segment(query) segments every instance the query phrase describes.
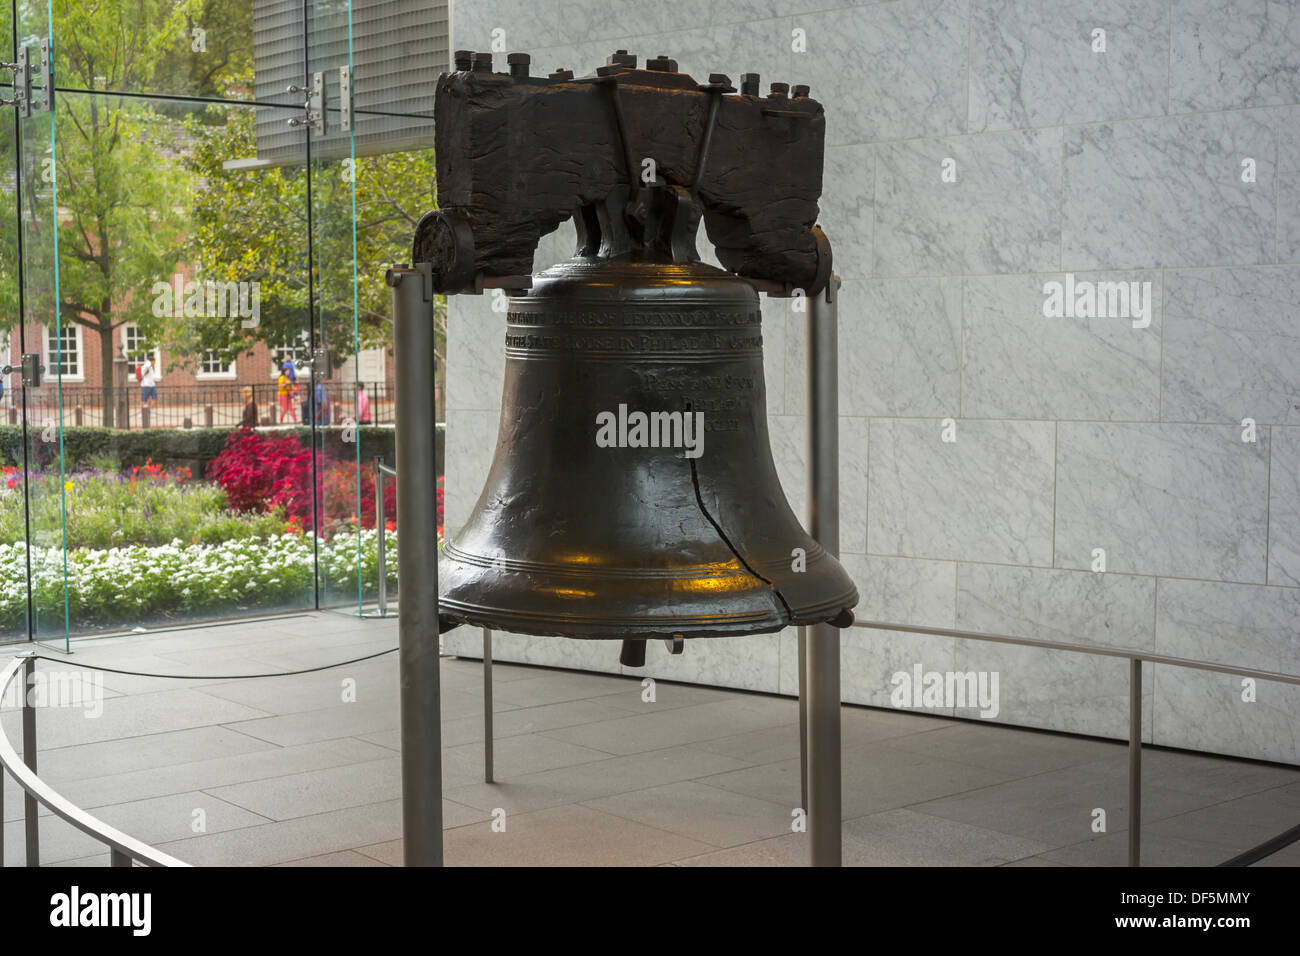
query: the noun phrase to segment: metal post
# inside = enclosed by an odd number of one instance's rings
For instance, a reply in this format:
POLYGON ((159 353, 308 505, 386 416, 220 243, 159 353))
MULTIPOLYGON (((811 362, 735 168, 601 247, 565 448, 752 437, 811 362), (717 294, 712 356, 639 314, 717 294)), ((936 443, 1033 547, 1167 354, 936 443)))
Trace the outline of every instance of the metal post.
POLYGON ((400 266, 388 271, 386 282, 393 287, 397 478, 402 503, 397 517, 399 540, 399 660, 404 860, 405 866, 441 866, 443 862, 442 827, 442 775, 437 598, 437 539, 436 535, 433 378, 434 358, 433 295, 429 263, 412 268, 400 266))
POLYGON ((1140 867, 1141 770, 1142 744, 1142 660, 1133 657, 1130 661, 1130 720, 1128 790, 1128 867, 1140 867))
POLYGON ((797 662, 799 707, 798 705, 800 743, 801 807, 806 813, 808 806, 808 734, 807 691, 806 628, 800 625, 797 629, 797 662))
POLYGON ((485 746, 484 753, 485 782, 494 783, 494 742, 493 719, 492 644, 492 633, 490 629, 482 628, 483 642, 484 719, 485 746))
MULTIPOLYGON (((22 709, 23 758, 26 766, 35 774, 37 769, 36 711, 33 700, 34 695, 36 658, 34 652, 27 652, 24 667, 24 693, 22 709)), ((39 867, 39 819, 38 804, 34 795, 24 791, 24 803, 26 866, 39 867)))
MULTIPOLYGON (((808 766, 807 781, 807 809, 813 866, 840 866, 842 862, 840 675, 840 637, 838 629, 823 623, 807 627, 805 650, 808 766)), ((807 381, 807 452, 809 533, 830 555, 839 556, 837 325, 838 276, 832 276, 824 293, 809 299, 806 321, 807 381)))
POLYGON ((384 475, 382 467, 383 461, 382 457, 376 456, 372 463, 376 493, 377 562, 378 570, 378 617, 386 616, 387 610, 386 560, 386 527, 384 475))

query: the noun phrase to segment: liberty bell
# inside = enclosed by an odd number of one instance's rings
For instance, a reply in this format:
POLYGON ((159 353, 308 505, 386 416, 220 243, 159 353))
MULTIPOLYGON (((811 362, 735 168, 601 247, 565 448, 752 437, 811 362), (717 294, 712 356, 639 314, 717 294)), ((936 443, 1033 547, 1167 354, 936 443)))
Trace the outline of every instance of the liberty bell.
POLYGON ((525 634, 623 640, 623 664, 642 666, 645 639, 666 639, 677 653, 689 639, 774 632, 790 625, 850 624, 858 592, 838 561, 802 530, 781 489, 768 443, 759 290, 793 297, 820 293, 830 278, 830 248, 816 225, 824 133, 823 107, 798 87, 792 97, 780 83, 765 97, 747 73, 738 94, 724 75, 699 84, 661 56, 636 69, 636 59, 621 50, 591 76, 575 78, 567 71, 531 78, 526 54, 509 55, 510 74, 493 73, 490 54, 461 53, 437 85, 438 210, 423 218, 415 237, 415 262, 431 262, 434 290, 446 294, 509 289, 503 398, 494 458, 473 512, 438 560, 441 629, 467 624, 525 634), (578 241, 573 258, 532 277, 532 258, 538 239, 572 217, 578 241), (702 220, 724 270, 700 262, 695 237, 702 220))

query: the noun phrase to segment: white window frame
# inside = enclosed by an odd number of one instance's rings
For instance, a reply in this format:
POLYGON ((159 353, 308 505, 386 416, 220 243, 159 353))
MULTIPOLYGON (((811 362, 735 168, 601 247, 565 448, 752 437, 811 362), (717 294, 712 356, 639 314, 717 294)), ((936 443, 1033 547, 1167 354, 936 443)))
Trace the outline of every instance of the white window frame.
POLYGON ((216 372, 204 371, 204 364, 208 361, 209 357, 215 354, 215 350, 208 349, 204 351, 199 357, 195 378, 200 381, 221 380, 232 380, 237 378, 236 360, 231 360, 224 371, 216 372))
MULTIPOLYGON (((83 328, 80 323, 73 322, 63 326, 62 330, 65 334, 71 328, 76 341, 76 372, 62 375, 62 382, 85 382, 85 358, 83 328)), ((57 379, 59 371, 57 356, 58 350, 50 351, 51 337, 59 331, 55 325, 42 328, 42 343, 44 355, 44 365, 48 371, 44 374, 57 379)))
MULTIPOLYGON (((272 367, 270 376, 271 380, 277 380, 283 363, 287 357, 296 360, 310 357, 310 350, 307 340, 307 334, 303 333, 298 344, 284 343, 271 348, 272 367), (280 355, 284 352, 293 353, 289 356, 280 355)), ((298 379, 311 378, 311 364, 307 364, 296 370, 298 379)))
MULTIPOLYGON (((128 345, 128 329, 139 334, 138 324, 129 322, 122 325, 121 354, 134 364, 129 367, 130 377, 134 378, 135 366, 140 360, 132 359, 128 345)), ((153 363, 155 381, 160 381, 163 377, 163 371, 160 348, 149 349, 148 358, 153 363)))

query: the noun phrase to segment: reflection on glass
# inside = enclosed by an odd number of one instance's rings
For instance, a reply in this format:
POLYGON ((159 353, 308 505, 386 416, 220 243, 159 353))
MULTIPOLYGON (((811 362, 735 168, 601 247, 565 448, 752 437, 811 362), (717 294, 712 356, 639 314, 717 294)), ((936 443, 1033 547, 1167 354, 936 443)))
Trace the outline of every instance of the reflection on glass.
POLYGON ((414 0, 367 0, 363 26, 354 31, 353 5, 343 0, 303 4, 297 0, 103 0, 17 3, 18 29, 2 33, 31 47, 52 34, 60 92, 55 111, 0 122, 0 202, 9 210, 0 241, 0 365, 36 351, 47 369, 45 382, 24 393, 11 373, 0 399, 0 640, 23 638, 31 628, 39 640, 241 614, 372 602, 378 590, 377 535, 389 529, 389 592, 396 592, 395 491, 391 480, 377 510, 373 460, 393 462, 390 299, 382 273, 407 257, 414 224, 434 204, 431 87, 446 58, 446 4, 408 11, 414 0), (324 73, 327 131, 302 125, 304 95, 284 88, 310 84, 303 68, 324 73), (351 129, 342 124, 341 82, 350 76, 355 96, 351 129))

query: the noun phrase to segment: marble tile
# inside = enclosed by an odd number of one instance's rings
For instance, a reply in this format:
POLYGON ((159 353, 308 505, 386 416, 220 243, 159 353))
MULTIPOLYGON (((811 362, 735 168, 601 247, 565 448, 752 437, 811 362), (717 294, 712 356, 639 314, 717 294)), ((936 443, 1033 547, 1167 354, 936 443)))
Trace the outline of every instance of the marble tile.
POLYGON ((495 448, 500 412, 486 411, 460 411, 453 409, 448 411, 444 516, 448 539, 452 538, 468 518, 484 485, 495 448))
POLYGON ((850 554, 842 558, 843 564, 858 586, 860 601, 855 613, 858 619, 895 624, 954 628, 957 564, 950 562, 850 554))
POLYGON ((1068 128, 1065 132, 1062 268, 1071 269, 1134 268, 1261 263, 1273 261, 1275 230, 1274 187, 1277 137, 1273 110, 1246 111, 1148 119, 1068 128), (1242 182, 1246 158, 1255 162, 1255 182, 1242 182))
POLYGON ((1168 4, 1160 0, 1074 0, 1044 4, 1036 0, 974 0, 971 18, 970 132, 1087 122, 1164 114, 1167 100, 1168 4), (1095 29, 1105 30, 1105 52, 1096 51, 1095 29))
MULTIPOLYGON (((639 36, 619 43, 643 57, 665 54, 677 61, 679 70, 705 82, 710 73, 725 73, 737 86, 741 73, 760 72, 765 93, 770 81, 790 81, 791 37, 789 21, 777 19, 755 20, 716 26, 697 26, 705 15, 696 5, 682 0, 675 0, 659 14, 670 12, 673 18, 658 25, 650 36, 639 36)), ((603 51, 600 62, 613 50, 603 51)))
POLYGON ((1300 47, 1300 6, 1292 0, 1184 0, 1171 5, 1170 95, 1173 111, 1196 111, 1294 103, 1300 99, 1300 64, 1296 55, 1300 47))
MULTIPOLYGON (((619 642, 615 641, 585 640, 556 637, 542 637, 494 631, 492 637, 493 661, 513 662, 548 667, 555 667, 601 673, 619 674, 623 671, 618 661, 619 642)), ((459 627, 442 635, 444 653, 478 659, 482 657, 482 629, 473 627, 459 627)))
POLYGON ((869 479, 868 552, 943 559, 1047 565, 1051 563, 1054 430, 1052 423, 955 421, 955 441, 943 442, 944 426, 939 420, 872 420, 870 435, 871 457, 869 479))
MULTIPOLYGON (((934 716, 954 716, 955 706, 947 700, 934 702, 924 697, 924 676, 918 689, 915 678, 916 668, 920 666, 922 675, 932 672, 947 673, 954 669, 954 638, 871 628, 853 628, 843 633, 841 645, 842 699, 847 703, 894 709, 904 713, 934 716)), ((793 676, 797 688, 797 670, 793 676)))
POLYGON ((1278 262, 1300 262, 1300 106, 1278 110, 1279 130, 1279 147, 1277 256, 1278 262))
MULTIPOLYGON (((997 673, 996 713, 986 718, 977 708, 957 709, 956 715, 1025 727, 1048 728, 1089 735, 1118 738, 1128 737, 1129 662, 1125 659, 981 641, 959 639, 954 642, 954 670, 959 673, 987 674, 990 687, 993 674, 997 673)), ((1150 665, 1144 665, 1144 739, 1151 739, 1151 700, 1150 665)))
POLYGON ((874 274, 880 276, 1024 272, 1044 271, 1060 267, 1061 212, 1061 129, 1046 129, 938 139, 919 139, 883 144, 877 148, 875 205, 874 274), (944 181, 947 172, 955 176, 955 181, 944 181))
POLYGON ((874 216, 873 199, 874 193, 875 149, 868 145, 847 145, 828 148, 825 152, 822 195, 818 222, 831 242, 835 273, 846 279, 862 278, 871 275, 874 216))
POLYGON ((792 48, 791 30, 806 30, 806 52, 793 54, 793 82, 809 84, 812 96, 826 105, 827 145, 953 134, 964 132, 967 77, 968 0, 901 0, 892 3, 793 15, 784 36, 787 48, 792 48))
POLYGON ((841 357, 839 402, 841 414, 868 416, 945 416, 958 414, 960 386, 961 280, 942 278, 846 281, 841 289, 839 346, 841 357))
POLYGON ((710 0, 709 5, 710 14, 709 22, 713 24, 722 24, 783 17, 824 6, 823 2, 811 3, 807 0, 710 0))
POLYGON ((1248 416, 1260 424, 1300 424, 1300 266, 1175 271, 1167 273, 1163 362, 1163 419, 1171 421, 1239 422, 1248 416))
POLYGON ((841 554, 866 552, 869 457, 869 422, 867 418, 842 416, 839 419, 839 484, 840 496, 839 549, 841 554))
POLYGON ((845 822, 844 835, 862 850, 864 859, 852 862, 870 866, 913 866, 952 867, 998 866, 1052 849, 1047 845, 901 808, 882 812, 845 822))
POLYGON ((1300 586, 1300 428, 1275 428, 1270 429, 1271 451, 1270 478, 1268 583, 1277 585, 1300 586))
POLYGON ((1165 655, 1300 676, 1300 589, 1166 579, 1159 582, 1156 650, 1165 655))
POLYGON ((1150 649, 1155 639, 1155 578, 1118 574, 973 564, 957 565, 956 628, 966 630, 1061 642, 1132 649, 1150 649))
POLYGON ((971 277, 964 280, 961 390, 961 414, 978 418, 1083 419, 1152 420, 1160 415, 1161 277, 1156 272, 1126 273, 1053 273, 1025 276, 971 277), (1100 290, 1095 312, 1106 313, 1101 317, 1045 316, 1048 283, 1057 283, 1063 295, 1066 289, 1100 290), (1110 299, 1109 289, 1120 289, 1125 298, 1136 288, 1137 300, 1110 299))
POLYGON ((1268 434, 1260 432, 1256 443, 1242 442, 1240 427, 1186 425, 1060 423, 1058 444, 1055 551, 1057 567, 1092 570, 1095 548, 1105 549, 1106 571, 1178 576, 1261 583, 1264 579, 1267 518, 1268 434))
MULTIPOLYGON (((554 0, 558 13, 558 27, 562 40, 573 43, 643 36, 705 21, 708 13, 700 9, 699 0, 668 0, 650 5, 637 0, 607 0, 594 4, 586 0, 554 0)), ((617 44, 640 56, 658 54, 659 50, 645 52, 627 44, 617 44)), ((607 51, 613 53, 614 45, 607 51)))
POLYGON ((1243 678, 1199 670, 1168 666, 1156 666, 1153 742, 1163 746, 1178 747, 1294 764, 1300 760, 1300 686, 1261 682, 1256 685, 1254 702, 1243 701, 1243 678))
POLYGON ((664 680, 773 693, 779 690, 780 662, 779 634, 687 640, 683 654, 671 655, 661 641, 647 642, 646 667, 638 669, 622 668, 625 674, 664 680))
MULTIPOLYGON (((921 716, 952 716, 952 707, 925 707, 923 698, 912 708, 910 700, 899 699, 905 706, 896 706, 893 694, 899 684, 892 679, 901 671, 911 676, 917 663, 922 664, 923 672, 933 670, 946 671, 951 669, 953 657, 953 638, 882 629, 853 627, 841 632, 841 676, 842 700, 846 703, 883 708, 921 716)), ((781 634, 780 693, 794 697, 798 697, 798 646, 796 629, 790 628, 781 634)), ((869 619, 860 606, 857 613, 858 618, 869 619)))
MULTIPOLYGON (((493 40, 499 38, 508 51, 530 51, 562 42, 558 12, 559 0, 452 0, 451 37, 450 49, 493 50, 493 40)), ((504 54, 499 54, 493 68, 500 72, 506 72, 504 54)))
POLYGON ((494 297, 490 294, 454 296, 448 304, 447 357, 447 410, 491 410, 500 408, 505 367, 505 341, 506 313, 493 310, 494 297))

